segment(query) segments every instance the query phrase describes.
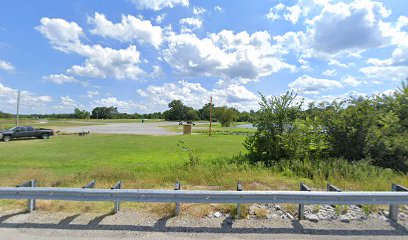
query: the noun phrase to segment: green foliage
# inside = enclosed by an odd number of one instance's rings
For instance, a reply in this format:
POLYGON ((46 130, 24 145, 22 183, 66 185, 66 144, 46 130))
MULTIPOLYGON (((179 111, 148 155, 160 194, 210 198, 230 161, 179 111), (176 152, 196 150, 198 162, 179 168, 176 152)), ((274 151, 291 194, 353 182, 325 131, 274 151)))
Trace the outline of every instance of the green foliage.
POLYGON ((92 113, 91 118, 96 119, 111 119, 118 118, 119 112, 117 108, 112 106, 110 107, 97 107, 92 110, 92 113))
POLYGON ((168 104, 169 110, 165 111, 163 114, 166 120, 176 121, 187 120, 199 120, 199 116, 198 112, 191 107, 186 106, 179 100, 174 100, 168 104))
POLYGON ((261 108, 256 119, 255 118, 254 125, 258 128, 255 134, 247 138, 244 145, 249 152, 249 156, 254 162, 261 161, 269 164, 274 161, 287 158, 293 153, 292 150, 293 143, 290 142, 285 138, 293 136, 296 127, 295 122, 300 113, 301 103, 295 103, 296 94, 293 92, 287 92, 285 95, 272 97, 268 100, 263 95, 260 104, 261 108))
POLYGON ((77 119, 89 119, 90 117, 90 113, 88 111, 84 110, 80 110, 79 108, 75 108, 74 110, 74 114, 77 119))
POLYGON ((348 99, 341 102, 325 103, 319 103, 317 107, 315 103, 311 103, 305 111, 301 110, 301 104, 295 102, 296 94, 289 92, 282 96, 274 97, 267 101, 262 95, 261 108, 254 123, 258 130, 246 139, 244 146, 248 149, 250 159, 254 162, 261 161, 267 165, 285 159, 297 163, 301 162, 306 163, 329 158, 343 158, 349 161, 357 161, 365 159, 369 159, 371 163, 382 167, 389 168, 399 171, 408 172, 408 88, 407 83, 403 83, 401 88, 391 95, 385 95, 368 98, 348 99))
POLYGON ((219 107, 215 109, 215 116, 219 121, 223 127, 228 127, 232 125, 230 124, 238 118, 238 116, 239 112, 237 110, 233 108, 229 108, 225 106, 221 107, 219 107))

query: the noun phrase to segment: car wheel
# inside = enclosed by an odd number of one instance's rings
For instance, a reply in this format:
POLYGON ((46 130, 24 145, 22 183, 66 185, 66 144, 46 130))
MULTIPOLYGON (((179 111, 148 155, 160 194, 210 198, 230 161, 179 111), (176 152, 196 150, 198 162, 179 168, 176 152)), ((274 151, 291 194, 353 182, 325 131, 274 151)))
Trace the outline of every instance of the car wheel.
POLYGON ((49 137, 49 135, 47 134, 43 134, 42 137, 42 139, 48 139, 49 137))
POLYGON ((10 141, 11 139, 11 137, 9 136, 3 136, 3 141, 6 142, 10 141))

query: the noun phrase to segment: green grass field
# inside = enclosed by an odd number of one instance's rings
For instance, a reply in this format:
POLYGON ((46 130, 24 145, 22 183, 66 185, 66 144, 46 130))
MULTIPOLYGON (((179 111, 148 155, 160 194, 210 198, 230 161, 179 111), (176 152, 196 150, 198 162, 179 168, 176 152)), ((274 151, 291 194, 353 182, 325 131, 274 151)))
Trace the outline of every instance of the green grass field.
POLYGON ((117 180, 127 180, 129 184, 146 187, 154 187, 167 183, 171 183, 184 176, 178 176, 174 171, 177 165, 181 166, 188 161, 188 152, 184 147, 191 148, 202 161, 207 161, 221 157, 230 156, 244 151, 242 144, 243 136, 215 136, 210 138, 202 135, 192 136, 148 136, 126 135, 104 135, 92 134, 86 137, 72 136, 56 136, 48 140, 17 140, 6 143, 0 141, 0 185, 14 185, 20 181, 31 178, 38 178, 41 185, 69 185, 82 184, 87 180, 95 178, 100 182, 112 183, 117 180))

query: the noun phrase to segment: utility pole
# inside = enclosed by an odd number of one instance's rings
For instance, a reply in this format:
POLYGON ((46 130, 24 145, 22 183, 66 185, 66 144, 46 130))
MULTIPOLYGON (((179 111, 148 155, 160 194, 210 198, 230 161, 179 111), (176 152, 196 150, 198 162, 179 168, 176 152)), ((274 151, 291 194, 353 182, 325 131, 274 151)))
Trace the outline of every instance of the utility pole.
POLYGON ((16 126, 19 126, 19 116, 20 100, 20 91, 18 91, 17 100, 17 104, 16 119, 16 126))
POLYGON ((212 122, 212 95, 210 98, 210 119, 209 132, 209 136, 211 136, 211 132, 212 122))

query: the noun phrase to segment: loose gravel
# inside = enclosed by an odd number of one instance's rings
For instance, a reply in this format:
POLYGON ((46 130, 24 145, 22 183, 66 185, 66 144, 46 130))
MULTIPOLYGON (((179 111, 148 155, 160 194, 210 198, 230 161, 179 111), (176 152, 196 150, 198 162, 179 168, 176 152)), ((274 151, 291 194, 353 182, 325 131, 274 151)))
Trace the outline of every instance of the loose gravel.
MULTIPOLYGON (((116 214, 74 213, 50 212, 39 210, 29 214, 13 212, 0 212, 0 239, 8 240, 21 239, 35 240, 40 239, 156 239, 280 239, 338 239, 408 239, 408 221, 402 218, 398 223, 385 218, 380 218, 381 214, 370 216, 364 219, 345 214, 332 218, 326 217, 319 218, 318 223, 307 220, 298 221, 290 214, 286 212, 278 205, 271 204, 263 205, 256 204, 249 207, 249 214, 247 218, 241 219, 233 219, 228 213, 215 212, 203 217, 195 217, 182 214, 178 217, 160 216, 126 209, 116 214), (267 214, 265 218, 259 218, 256 214, 260 209, 267 214), (342 216, 347 216, 348 221, 344 221, 342 216)), ((322 212, 312 215, 321 216, 322 212)))

